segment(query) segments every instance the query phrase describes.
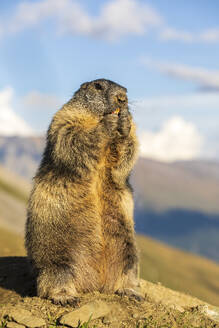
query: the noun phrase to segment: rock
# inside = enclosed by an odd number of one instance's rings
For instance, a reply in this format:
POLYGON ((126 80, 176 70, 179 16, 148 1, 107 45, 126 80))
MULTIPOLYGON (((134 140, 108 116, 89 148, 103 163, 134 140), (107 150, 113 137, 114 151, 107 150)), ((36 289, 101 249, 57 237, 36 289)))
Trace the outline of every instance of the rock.
POLYGON ((178 311, 182 313, 185 312, 185 309, 179 305, 177 304, 171 304, 170 307, 171 308, 178 311))
POLYGON ((199 306, 200 311, 206 315, 213 320, 219 322, 219 308, 218 308, 211 306, 205 305, 203 306, 199 306))
POLYGON ((9 319, 14 321, 29 328, 35 328, 42 327, 46 325, 46 323, 43 319, 33 316, 29 311, 22 309, 15 309, 17 310, 13 310, 7 315, 9 318, 9 319))
POLYGON ((82 323, 88 321, 91 316, 91 320, 103 317, 113 310, 114 306, 113 305, 109 305, 106 303, 102 301, 97 301, 97 300, 82 306, 82 307, 62 316, 60 319, 60 323, 63 325, 67 325, 71 327, 77 327, 79 321, 82 323))
POLYGON ((118 328, 118 326, 119 328, 118 323, 112 323, 110 326, 110 328, 118 328))
POLYGON ((108 316, 104 316, 102 321, 104 324, 108 324, 108 326, 111 322, 111 320, 108 316))
POLYGON ((7 328, 25 328, 25 326, 23 325, 21 325, 15 322, 8 322, 7 324, 7 328))
POLYGON ((135 319, 139 318, 139 314, 137 313, 133 313, 132 317, 135 319))

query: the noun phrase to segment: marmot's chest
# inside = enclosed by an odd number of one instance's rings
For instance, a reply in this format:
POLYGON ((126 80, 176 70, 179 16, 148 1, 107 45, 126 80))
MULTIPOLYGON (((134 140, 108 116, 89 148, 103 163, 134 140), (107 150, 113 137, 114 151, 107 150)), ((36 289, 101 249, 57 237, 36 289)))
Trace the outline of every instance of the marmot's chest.
POLYGON ((123 183, 120 184, 113 180, 110 169, 109 171, 104 168, 98 174, 97 182, 95 187, 96 191, 96 194, 98 198, 98 202, 99 212, 103 218, 110 217, 111 219, 115 218, 117 220, 119 216, 120 218, 124 217, 126 221, 133 220, 133 198, 132 193, 128 187, 123 183))

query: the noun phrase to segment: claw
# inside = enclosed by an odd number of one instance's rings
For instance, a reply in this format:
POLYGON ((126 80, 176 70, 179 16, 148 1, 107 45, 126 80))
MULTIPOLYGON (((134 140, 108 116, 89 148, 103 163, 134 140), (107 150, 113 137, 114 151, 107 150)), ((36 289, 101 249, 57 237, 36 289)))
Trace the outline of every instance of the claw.
POLYGON ((76 297, 75 297, 71 299, 69 299, 68 298, 67 303, 72 306, 74 307, 78 307, 80 304, 80 298, 76 297))
POLYGON ((80 298, 76 297, 67 298, 67 297, 65 298, 51 298, 52 303, 56 305, 61 305, 63 306, 70 305, 74 307, 78 307, 80 304, 80 298))
POLYGON ((127 289, 121 289, 116 291, 115 294, 116 294, 122 297, 125 296, 129 297, 130 299, 134 299, 139 302, 141 302, 145 300, 143 296, 142 296, 133 289, 129 288, 131 289, 125 288, 127 289))
POLYGON ((145 300, 144 297, 136 293, 137 294, 134 294, 130 295, 130 298, 134 298, 135 300, 139 302, 143 302, 145 300))

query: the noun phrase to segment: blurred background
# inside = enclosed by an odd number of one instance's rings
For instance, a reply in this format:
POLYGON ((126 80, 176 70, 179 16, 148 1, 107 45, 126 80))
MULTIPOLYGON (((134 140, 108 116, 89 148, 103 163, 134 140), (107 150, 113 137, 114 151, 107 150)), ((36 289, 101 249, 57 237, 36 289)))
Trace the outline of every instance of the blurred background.
POLYGON ((31 180, 40 161, 45 143, 45 134, 53 114, 70 98, 83 82, 99 78, 110 79, 128 88, 130 108, 137 126, 140 145, 140 156, 131 177, 134 188, 136 232, 146 237, 138 237, 141 256, 141 272, 143 278, 192 294, 215 304, 219 304, 219 112, 219 5, 217 1, 192 0, 188 1, 136 0, 29 0, 0 1, 0 241, 0 255, 24 255, 22 236, 24 229, 27 197, 31 187, 31 180))

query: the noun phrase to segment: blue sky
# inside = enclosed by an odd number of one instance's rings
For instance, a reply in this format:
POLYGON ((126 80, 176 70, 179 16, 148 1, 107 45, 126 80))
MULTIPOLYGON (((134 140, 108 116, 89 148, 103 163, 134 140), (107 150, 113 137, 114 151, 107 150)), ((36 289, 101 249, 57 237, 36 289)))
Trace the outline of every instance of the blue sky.
POLYGON ((167 161, 178 159, 209 158, 219 158, 219 60, 219 5, 217 1, 192 0, 188 1, 162 0, 147 1, 139 0, 83 0, 39 0, 29 1, 0 1, 0 134, 14 134, 43 133, 48 125, 52 115, 63 103, 69 99, 82 82, 101 77, 111 79, 127 87, 132 111, 137 125, 143 155, 167 161))

